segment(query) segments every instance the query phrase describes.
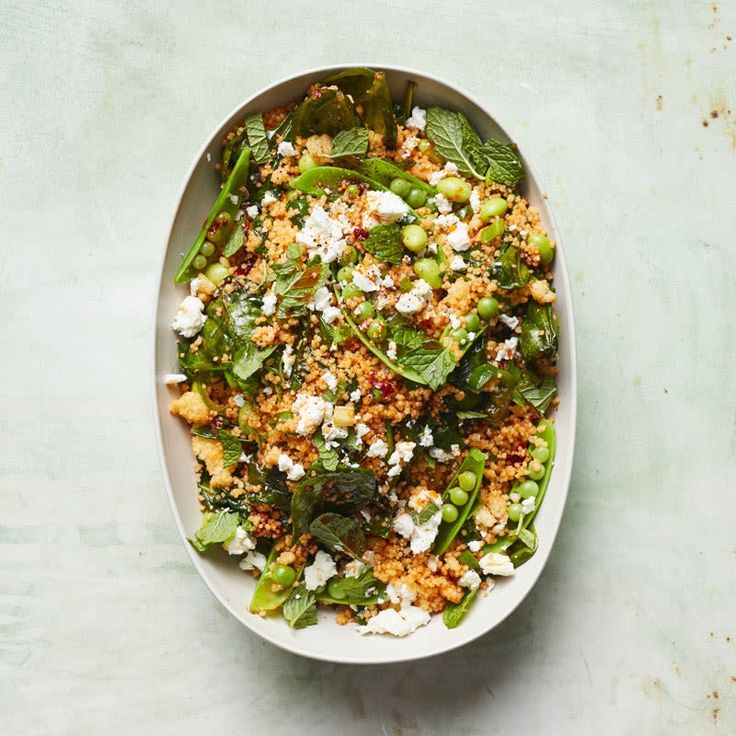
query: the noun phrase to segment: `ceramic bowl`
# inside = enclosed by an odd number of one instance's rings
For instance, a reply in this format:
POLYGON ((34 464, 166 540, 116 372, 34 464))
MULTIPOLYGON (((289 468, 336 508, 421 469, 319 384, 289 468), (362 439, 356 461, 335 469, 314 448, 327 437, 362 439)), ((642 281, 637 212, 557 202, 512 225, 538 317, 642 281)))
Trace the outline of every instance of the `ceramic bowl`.
MULTIPOLYGON (((407 638, 359 635, 354 625, 338 626, 331 611, 320 611, 320 624, 293 632, 281 616, 262 618, 247 611, 255 580, 240 570, 235 560, 217 549, 200 556, 186 541, 201 524, 188 426, 168 413, 173 391, 163 383, 164 374, 177 371, 176 338, 170 323, 188 287, 174 284, 173 277, 184 253, 188 251, 218 191, 219 177, 211 162, 219 159, 222 135, 252 112, 265 111, 301 97, 310 83, 355 64, 311 69, 272 84, 244 101, 209 135, 185 177, 165 247, 156 302, 153 368, 156 426, 165 484, 182 542, 197 571, 219 602, 240 622, 265 640, 296 654, 332 662, 373 664, 404 661, 436 655, 466 644, 491 631, 520 605, 538 579, 547 561, 558 530, 568 490, 573 457, 576 411, 576 375, 574 325, 569 281, 562 242, 540 184, 528 159, 524 157, 527 174, 520 191, 539 211, 544 225, 558 245, 554 265, 560 338, 558 387, 560 404, 555 416, 558 447, 547 495, 535 520, 539 541, 538 552, 511 577, 499 580, 491 595, 480 595, 459 627, 448 631, 438 615, 430 623, 407 638)), ((368 65, 386 70, 394 99, 401 99, 408 80, 416 81, 415 104, 425 108, 436 105, 464 112, 482 136, 514 140, 501 126, 496 115, 459 87, 419 71, 383 65, 368 65)))

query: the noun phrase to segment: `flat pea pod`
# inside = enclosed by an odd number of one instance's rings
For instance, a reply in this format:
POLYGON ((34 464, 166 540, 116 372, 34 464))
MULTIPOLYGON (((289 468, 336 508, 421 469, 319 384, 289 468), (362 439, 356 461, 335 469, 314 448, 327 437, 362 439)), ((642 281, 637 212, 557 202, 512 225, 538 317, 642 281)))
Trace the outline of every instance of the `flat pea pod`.
MULTIPOLYGON (((278 554, 275 545, 269 554, 265 568, 258 580, 248 609, 255 614, 261 611, 274 611, 281 607, 292 591, 292 586, 284 586, 280 589, 275 591, 271 587, 277 584, 271 574, 276 567, 276 558, 278 554)), ((298 568, 296 577, 297 581, 301 576, 302 568, 298 568)))
POLYGON ((442 505, 451 503, 450 491, 457 486, 460 474, 469 471, 475 474, 476 478, 474 486, 468 493, 468 500, 460 509, 456 519, 451 522, 442 521, 433 545, 433 553, 441 556, 448 548, 459 532, 469 515, 474 505, 483 481, 483 472, 487 458, 485 454, 473 447, 467 454, 442 495, 442 505))
POLYGON ((239 189, 247 185, 250 165, 251 149, 246 146, 240 155, 230 175, 221 190, 201 230, 194 243, 185 257, 175 277, 175 283, 182 283, 189 280, 193 274, 190 273, 192 262, 196 258, 215 219, 223 213, 230 217, 230 224, 232 224, 240 207, 240 198, 237 193, 239 189), (231 194, 236 195, 236 204, 230 198, 231 194))
POLYGON ((436 189, 420 179, 408 173, 394 163, 378 158, 368 158, 362 165, 361 170, 365 175, 385 186, 389 186, 391 180, 398 178, 410 183, 412 187, 420 189, 432 196, 436 193, 436 189))

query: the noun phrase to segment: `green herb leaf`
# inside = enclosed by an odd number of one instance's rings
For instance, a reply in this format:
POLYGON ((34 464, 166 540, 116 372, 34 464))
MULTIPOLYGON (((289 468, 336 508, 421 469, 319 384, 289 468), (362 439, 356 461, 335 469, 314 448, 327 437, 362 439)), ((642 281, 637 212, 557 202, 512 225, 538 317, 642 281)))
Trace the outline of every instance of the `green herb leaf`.
POLYGON ((317 289, 324 285, 329 274, 329 264, 321 263, 310 266, 303 270, 295 262, 288 262, 273 267, 277 277, 274 286, 275 293, 280 296, 278 314, 282 318, 290 315, 297 316, 303 313, 307 305, 312 299, 317 289))
POLYGON ((542 356, 552 357, 556 355, 558 344, 558 328, 556 316, 551 305, 540 305, 533 301, 529 301, 524 319, 521 326, 520 343, 520 350, 524 359, 528 362, 542 356))
POLYGON ((477 588, 469 590, 458 604, 448 604, 443 611, 443 622, 448 629, 452 629, 458 626, 466 614, 469 607, 477 593, 477 588))
POLYGON ((277 347, 276 345, 271 346, 262 349, 257 347, 254 343, 248 341, 237 353, 231 367, 232 374, 239 383, 244 383, 261 369, 265 361, 277 347))
POLYGON ((195 534, 194 538, 189 540, 193 547, 199 552, 203 552, 213 545, 224 542, 235 533, 239 520, 239 514, 221 511, 216 513, 205 513, 200 527, 195 534))
POLYGON ((283 604, 282 609, 283 614, 291 628, 300 629, 317 624, 317 609, 315 593, 307 590, 303 583, 296 587, 283 604))
POLYGON ((526 383, 517 387, 517 389, 523 398, 537 410, 541 415, 545 414, 556 392, 556 387, 553 378, 547 375, 541 383, 534 382, 526 383))
POLYGON ((366 540, 363 530, 355 519, 332 513, 326 513, 320 515, 311 522, 309 530, 316 541, 331 551, 341 552, 355 559, 359 559, 366 546, 366 540))
POLYGON ((338 132, 333 141, 332 149, 329 156, 333 159, 346 156, 365 156, 368 150, 369 142, 369 134, 367 129, 362 127, 338 132))
POLYGON ((399 346, 410 348, 416 348, 424 344, 428 339, 426 334, 422 331, 412 327, 403 320, 404 319, 397 314, 389 318, 386 323, 387 335, 387 339, 394 342, 399 346))
POLYGON ((501 248, 497 256, 492 265, 492 275, 496 280, 499 286, 504 289, 516 289, 528 283, 531 277, 531 271, 521 257, 521 252, 517 247, 510 243, 505 243, 501 248))
POLYGON ((242 226, 236 225, 224 247, 223 248, 223 256, 229 257, 238 252, 245 242, 245 234, 242 226))
POLYGON ((248 483, 261 486, 259 491, 248 495, 249 502, 256 504, 266 504, 288 512, 291 507, 292 493, 288 490, 286 474, 273 467, 263 472, 254 462, 248 465, 248 483))
POLYGON ((501 183, 509 186, 513 186, 524 178, 525 174, 523 164, 516 148, 510 145, 491 139, 482 144, 481 151, 489 165, 486 174, 487 180, 501 183))
POLYGON ((371 229, 368 237, 363 242, 363 246, 367 252, 371 253, 379 262, 389 263, 393 265, 399 265, 402 261, 404 250, 403 242, 401 236, 401 226, 397 223, 379 225, 371 229))
POLYGON ((222 445, 224 454, 223 465, 227 467, 237 464, 242 453, 242 448, 240 440, 229 432, 223 429, 218 429, 217 434, 222 445))
POLYGON ((485 178, 485 169, 481 172, 476 168, 472 159, 471 153, 465 145, 464 141, 463 126, 462 119, 458 113, 442 108, 433 107, 427 110, 426 121, 426 135, 433 144, 437 153, 446 160, 456 164, 461 173, 481 179, 485 178))
POLYGON ((334 138, 340 131, 360 127, 362 122, 356 111, 354 106, 342 91, 323 87, 315 87, 307 98, 293 111, 292 126, 294 136, 308 137, 315 134, 327 134, 334 138))
POLYGON ((329 592, 318 593, 317 597, 320 602, 347 605, 363 606, 368 605, 374 605, 385 597, 385 585, 376 579, 370 567, 357 576, 333 578, 329 583, 329 592))
POLYGON ((537 539, 536 534, 528 529, 521 527, 516 532, 517 539, 521 541, 526 547, 532 551, 536 551, 537 539))
POLYGON ((472 419, 480 419, 487 418, 488 414, 484 412, 472 411, 458 411, 456 414, 457 418, 465 420, 472 419))
POLYGON ((270 151, 269 140, 264 126, 262 114, 257 113, 247 117, 244 123, 249 144, 251 148, 253 156, 257 163, 262 164, 267 162, 270 157, 270 151))
POLYGON ((411 183, 413 187, 421 189, 431 195, 436 194, 436 189, 422 180, 408 173, 393 162, 388 160, 372 157, 366 159, 362 164, 361 169, 365 175, 377 181, 386 187, 389 187, 392 180, 396 178, 403 179, 411 183))
POLYGON ((323 340, 329 346, 334 345, 338 346, 345 341, 352 337, 353 333, 349 326, 345 323, 341 323, 334 327, 326 322, 322 319, 319 320, 319 330, 323 340))
POLYGON ((438 513, 440 513, 440 508, 430 501, 422 508, 420 512, 414 515, 415 524, 420 525, 425 523, 434 517, 438 513))
POLYGON ((313 437, 313 441, 318 450, 320 461, 325 470, 334 471, 339 464, 339 456, 337 450, 333 448, 328 448, 325 440, 320 434, 315 434, 313 437))
POLYGON ((416 371, 424 380, 429 387, 436 390, 446 382, 447 378, 457 365, 455 359, 451 351, 434 343, 429 343, 424 346, 413 348, 402 357, 402 364, 416 371))

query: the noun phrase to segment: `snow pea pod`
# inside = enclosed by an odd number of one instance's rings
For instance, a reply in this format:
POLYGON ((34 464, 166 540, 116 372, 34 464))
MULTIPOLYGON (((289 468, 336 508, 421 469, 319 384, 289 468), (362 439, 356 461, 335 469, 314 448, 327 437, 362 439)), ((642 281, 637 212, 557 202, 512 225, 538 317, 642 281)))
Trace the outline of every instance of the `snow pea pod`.
MULTIPOLYGON (((192 261, 197 256, 210 228, 217 217, 224 213, 229 217, 229 231, 234 227, 236 214, 239 209, 241 200, 239 190, 247 185, 251 152, 250 148, 246 147, 241 153, 230 175, 221 190, 198 236, 183 261, 175 277, 175 283, 182 283, 192 278, 191 267, 192 261)), ((222 232, 222 241, 228 233, 222 232)))
POLYGON ((475 504, 483 479, 483 473, 487 457, 484 453, 475 448, 471 448, 448 485, 442 496, 442 505, 451 503, 450 490, 457 486, 459 476, 463 473, 469 472, 475 474, 475 483, 473 487, 468 493, 467 501, 462 505, 456 518, 450 522, 442 521, 433 545, 433 553, 440 556, 446 551, 461 529, 475 504))
POLYGON ((388 187, 392 179, 399 178, 409 182, 412 186, 420 189, 433 196, 437 193, 436 189, 420 179, 410 174, 392 162, 383 159, 375 158, 367 158, 362 165, 362 170, 366 175, 384 185, 388 187))
MULTIPOLYGON (((262 611, 274 611, 281 607, 292 591, 292 586, 283 586, 274 592, 273 587, 277 584, 272 575, 278 553, 275 544, 268 556, 266 565, 257 583, 248 609, 253 613, 258 613, 262 611)), ((300 580, 303 567, 298 568, 296 580, 300 580)))
POLYGON ((316 166, 303 173, 290 182, 290 188, 315 196, 322 196, 327 188, 333 191, 338 189, 342 183, 362 182, 368 184, 372 189, 387 190, 387 188, 378 182, 358 172, 340 167, 332 166, 316 166))

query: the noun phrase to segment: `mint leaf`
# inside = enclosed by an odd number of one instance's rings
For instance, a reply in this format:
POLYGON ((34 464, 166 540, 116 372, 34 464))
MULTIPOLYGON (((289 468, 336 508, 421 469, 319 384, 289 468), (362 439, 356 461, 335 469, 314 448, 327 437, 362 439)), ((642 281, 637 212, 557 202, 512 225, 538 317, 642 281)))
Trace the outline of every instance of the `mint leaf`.
POLYGON ((465 144, 464 140, 462 119, 458 113, 442 108, 433 107, 427 110, 426 121, 426 135, 433 144, 436 152, 446 160, 456 164, 461 173, 480 179, 485 179, 485 168, 482 173, 478 171, 473 162, 470 151, 465 144))
POLYGON ((257 163, 262 164, 268 161, 270 157, 270 151, 269 140, 264 126, 262 114, 257 113, 246 117, 244 124, 246 133, 253 157, 257 163))
POLYGON ((448 376, 456 366, 455 358, 449 350, 438 345, 435 348, 431 342, 429 346, 425 346, 413 348, 402 357, 402 365, 413 369, 423 378, 432 390, 436 390, 445 383, 448 376))
POLYGON ((492 265, 492 275, 495 279, 500 287, 504 289, 516 289, 527 284, 531 278, 531 271, 521 257, 521 253, 519 249, 510 243, 505 243, 502 247, 492 265))
POLYGON ((458 604, 448 604, 443 611, 443 621, 449 630, 458 626, 465 615, 470 605, 474 599, 477 593, 477 588, 469 590, 458 604))
POLYGON ((422 331, 412 327, 403 321, 400 316, 396 315, 387 320, 387 339, 394 342, 398 345, 408 348, 415 348, 424 344, 427 340, 426 334, 422 331))
POLYGON ((303 583, 296 587, 283 604, 282 608, 282 612, 290 627, 296 629, 300 629, 317 623, 317 614, 316 597, 313 591, 307 591, 303 583))
POLYGON ((553 356, 557 353, 558 339, 558 324, 553 308, 549 305, 540 305, 533 301, 529 301, 527 307, 526 314, 522 323, 519 344, 522 355, 527 362, 535 359, 540 356, 553 356))
POLYGON ((241 441, 229 432, 223 429, 218 429, 217 434, 222 445, 224 454, 223 465, 227 467, 237 464, 242 452, 241 441))
POLYGON ((487 418, 488 414, 483 412, 473 411, 458 411, 455 416, 459 419, 478 419, 487 418))
POLYGON ((488 163, 488 168, 486 172, 486 179, 504 184, 508 186, 513 186, 524 178, 525 172, 521 159, 517 151, 513 146, 491 139, 484 143, 480 150, 488 163))
POLYGON ((369 136, 368 129, 364 128, 355 128, 338 132, 333 141, 332 149, 329 155, 332 159, 346 156, 365 156, 368 150, 369 142, 369 136))
POLYGON ((254 343, 248 341, 237 353, 232 365, 232 373, 238 381, 243 383, 260 370, 264 362, 271 354, 276 349, 276 345, 261 349, 257 347, 254 343))
POLYGON ((236 224, 236 226, 225 245, 223 249, 223 256, 229 257, 238 252, 245 242, 245 234, 242 226, 236 224))
POLYGON ((274 292, 281 297, 279 303, 278 316, 282 318, 290 315, 297 316, 303 313, 307 305, 312 299, 317 289, 324 285, 329 273, 329 264, 321 263, 310 266, 304 270, 300 269, 299 264, 291 261, 274 267, 276 278, 274 285, 274 292))
POLYGON ((239 522, 239 514, 221 511, 216 513, 208 512, 204 516, 200 527, 195 534, 194 538, 189 540, 193 547, 199 552, 203 552, 213 545, 225 541, 234 534, 239 522))
POLYGON ((333 448, 327 448, 326 442, 322 436, 315 434, 313 437, 313 441, 318 450, 320 461, 325 469, 329 471, 335 471, 339 463, 339 458, 337 450, 333 448))
POLYGON ((383 225, 379 225, 371 229, 368 238, 363 241, 363 245, 366 251, 370 253, 380 262, 389 263, 393 265, 399 265, 402 261, 404 253, 404 248, 401 236, 401 226, 397 223, 383 225))
POLYGON ((333 513, 324 513, 313 520, 310 525, 309 530, 315 540, 331 551, 341 552, 355 559, 359 559, 366 546, 366 540, 363 530, 355 519, 333 513))
POLYGON ((540 414, 545 414, 556 392, 556 387, 554 381, 551 376, 546 376, 542 382, 538 385, 532 384, 525 385, 518 388, 519 392, 527 402, 533 406, 540 414))
POLYGON ((438 513, 442 510, 430 501, 423 507, 419 513, 415 514, 415 524, 420 525, 425 523, 434 517, 438 513))

